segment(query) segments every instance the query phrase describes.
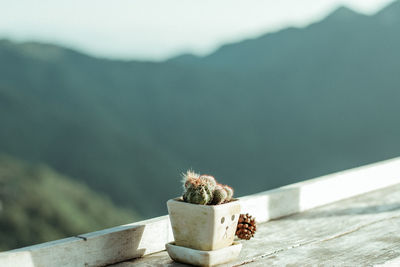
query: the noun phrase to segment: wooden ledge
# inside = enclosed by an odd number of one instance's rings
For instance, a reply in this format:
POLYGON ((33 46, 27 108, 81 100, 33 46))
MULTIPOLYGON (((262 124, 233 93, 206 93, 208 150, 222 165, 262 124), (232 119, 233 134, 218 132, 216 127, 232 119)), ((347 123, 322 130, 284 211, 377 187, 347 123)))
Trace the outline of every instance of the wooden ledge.
MULTIPOLYGON (((242 245, 242 250, 238 259, 219 267, 244 266, 376 266, 400 266, 400 239, 398 232, 400 221, 400 184, 398 184, 339 201, 303 212, 291 215, 275 220, 258 224, 255 236, 250 241, 238 240, 242 245)), ((167 253, 163 251, 132 260, 112 265, 112 267, 138 267, 157 266, 182 267, 183 265, 172 261, 167 253)))
MULTIPOLYGON (((29 267, 54 266, 102 266, 125 261, 165 250, 165 243, 172 242, 173 238, 168 215, 152 219, 107 229, 64 239, 0 253, 0 266, 25 266, 29 267)), ((252 195, 241 198, 242 214, 247 212, 256 217, 258 223, 264 222, 307 210, 383 188, 400 184, 400 158, 393 159, 317 178, 252 195)))

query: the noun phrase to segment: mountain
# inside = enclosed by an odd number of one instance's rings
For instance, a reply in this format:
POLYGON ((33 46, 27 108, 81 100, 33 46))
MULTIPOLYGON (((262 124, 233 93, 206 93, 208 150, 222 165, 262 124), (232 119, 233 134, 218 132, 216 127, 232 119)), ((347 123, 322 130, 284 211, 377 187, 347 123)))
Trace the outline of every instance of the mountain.
MULTIPOLYGON (((149 189, 154 186, 168 190, 167 181, 162 179, 155 185, 149 182, 149 178, 162 177, 167 173, 177 173, 169 170, 174 159, 172 154, 162 150, 162 146, 156 146, 141 126, 143 107, 146 107, 146 91, 132 90, 142 82, 131 73, 140 72, 148 76, 155 64, 116 62, 91 58, 73 51, 54 46, 29 43, 18 45, 4 40, 0 45, 0 123, 6 126, 0 133, 1 150, 15 156, 33 162, 45 162, 59 171, 83 180, 98 191, 106 192, 114 197, 114 201, 131 204, 126 206, 136 209, 136 204, 144 202, 148 195, 149 189)), ((159 200, 150 198, 145 201, 149 207, 159 204, 159 200)))
POLYGON ((233 185, 238 196, 253 193, 302 180, 400 155, 399 90, 400 48, 400 2, 396 1, 373 16, 359 14, 346 8, 340 8, 321 21, 304 28, 290 28, 241 42, 225 45, 207 57, 185 55, 162 62, 121 61, 95 58, 57 46, 35 43, 16 43, 6 40, 0 41, 0 122, 3 127, 0 133, 0 150, 33 163, 44 162, 53 168, 86 183, 95 190, 109 195, 115 203, 123 207, 133 209, 145 217, 160 215, 166 212, 165 201, 180 194, 179 174, 189 168, 214 175, 223 183, 233 185))
POLYGON ((45 165, 33 165, 5 155, 0 155, 0 250, 5 250, 76 235, 117 225, 129 223, 139 218, 132 212, 115 207, 107 197, 94 192, 84 185, 58 173, 45 165))

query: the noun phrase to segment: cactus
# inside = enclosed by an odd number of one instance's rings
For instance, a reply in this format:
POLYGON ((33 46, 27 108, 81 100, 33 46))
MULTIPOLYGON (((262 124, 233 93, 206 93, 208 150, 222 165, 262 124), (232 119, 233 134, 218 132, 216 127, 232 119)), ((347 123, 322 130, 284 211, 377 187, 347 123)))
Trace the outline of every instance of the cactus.
POLYGON ((192 171, 188 171, 187 173, 183 175, 184 181, 183 179, 185 191, 183 197, 184 201, 195 204, 205 205, 211 202, 212 198, 212 194, 214 190, 215 184, 215 179, 210 176, 201 176, 197 174, 192 171))
POLYGON ((218 184, 215 189, 213 193, 213 198, 211 202, 211 204, 216 205, 220 204, 224 202, 226 202, 225 201, 227 197, 227 192, 222 185, 218 184))
POLYGON ((207 175, 200 175, 190 170, 183 174, 183 181, 182 179, 184 189, 183 200, 190 203, 196 204, 207 205, 215 205, 230 201, 233 195, 233 189, 229 186, 218 184, 213 176, 207 175))
POLYGON ((205 182, 210 190, 210 191, 214 191, 217 184, 215 178, 212 176, 206 175, 202 175, 198 178, 202 181, 205 182))
POLYGON ((225 185, 223 186, 226 192, 227 192, 227 196, 226 201, 230 201, 232 199, 234 192, 233 188, 229 187, 231 186, 225 185))
POLYGON ((187 172, 182 174, 183 180, 182 178, 183 186, 184 190, 186 190, 195 180, 199 178, 200 175, 196 173, 192 170, 188 170, 187 172))

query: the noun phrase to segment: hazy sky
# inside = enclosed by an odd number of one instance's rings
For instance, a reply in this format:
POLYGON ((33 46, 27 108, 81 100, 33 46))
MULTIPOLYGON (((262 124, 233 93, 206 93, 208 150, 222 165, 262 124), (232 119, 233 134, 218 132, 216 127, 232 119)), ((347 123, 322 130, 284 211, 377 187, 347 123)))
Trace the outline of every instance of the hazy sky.
POLYGON ((0 0, 0 38, 8 38, 20 41, 27 40, 36 40, 65 45, 97 56, 130 59, 145 59, 160 60, 182 53, 206 54, 212 51, 221 44, 253 37, 289 26, 304 26, 323 17, 339 5, 345 5, 363 13, 373 13, 393 0, 253 0, 7 0, 0 0))

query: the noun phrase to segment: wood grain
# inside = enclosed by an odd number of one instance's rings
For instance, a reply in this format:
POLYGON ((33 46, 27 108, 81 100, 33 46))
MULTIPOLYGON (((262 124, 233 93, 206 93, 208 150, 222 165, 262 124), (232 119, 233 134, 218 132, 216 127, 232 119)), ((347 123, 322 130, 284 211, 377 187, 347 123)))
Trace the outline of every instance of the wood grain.
MULTIPOLYGON (((116 227, 65 239, 60 240, 0 253, 0 266, 25 266, 29 267, 54 266, 102 266, 124 261, 162 251, 165 249, 165 244, 173 240, 172 233, 168 215, 153 219, 116 227)), ((390 160, 381 162, 337 173, 240 198, 243 212, 252 214, 260 223, 279 218, 300 212, 300 216, 310 216, 303 212, 310 209, 400 183, 400 157, 390 160)), ((308 232, 307 241, 311 238, 318 240, 321 236, 315 236, 314 230, 323 236, 326 230, 312 228, 310 223, 301 226, 301 220, 296 222, 296 228, 288 224, 287 219, 270 222, 267 228, 261 227, 259 234, 262 238, 270 241, 273 246, 261 242, 265 253, 272 253, 281 244, 289 245, 288 238, 292 241, 296 240, 297 244, 302 244, 304 237, 296 232, 303 231, 308 232), (278 234, 284 227, 289 227, 283 236, 278 234), (270 230, 276 222, 280 224, 271 234, 270 230), (269 240, 272 234, 280 239, 269 240)), ((343 222, 339 220, 330 223, 340 226, 343 222)), ((247 251, 250 256, 259 257, 251 251, 247 251)), ((318 222, 322 217, 313 218, 314 223, 318 222)), ((257 244, 257 238, 251 242, 257 244)), ((153 259, 160 256, 152 255, 153 259)), ((360 221, 354 221, 355 225, 360 221)), ((353 221, 352 217, 347 220, 353 221)))
MULTIPOLYGON (((400 185, 396 185, 314 209, 268 222, 259 224, 255 238, 248 241, 242 241, 243 247, 239 260, 224 266, 287 266, 358 266, 387 265, 398 262, 400 257, 400 185)), ((113 265, 113 267, 150 266, 184 266, 171 260, 166 252, 159 252, 142 258, 113 265)))

